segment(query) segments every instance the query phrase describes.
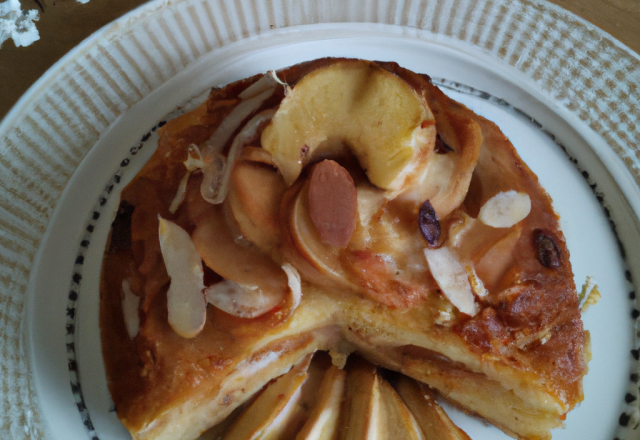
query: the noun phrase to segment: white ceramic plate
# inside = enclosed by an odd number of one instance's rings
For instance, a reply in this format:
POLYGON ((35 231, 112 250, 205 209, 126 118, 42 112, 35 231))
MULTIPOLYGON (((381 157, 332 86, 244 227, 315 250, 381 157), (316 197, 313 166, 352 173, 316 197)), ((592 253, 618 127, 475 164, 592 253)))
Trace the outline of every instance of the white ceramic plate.
MULTIPOLYGON (((153 151, 154 126, 208 88, 264 71, 323 56, 342 56, 395 61, 410 69, 430 74, 448 94, 501 126, 552 197, 569 245, 577 286, 589 275, 597 280, 604 298, 584 315, 585 327, 591 332, 593 356, 585 383, 585 401, 567 416, 566 429, 554 430, 553 439, 637 439, 637 345, 633 279, 640 279, 640 197, 635 138, 638 122, 638 58, 602 33, 563 11, 545 4, 500 1, 380 2, 364 5, 353 2, 272 2, 183 0, 169 4, 155 1, 127 16, 85 42, 43 78, 0 125, 0 263, 0 312, 3 415, 0 420, 11 438, 100 439, 126 438, 128 434, 117 420, 108 395, 101 356, 98 323, 98 291, 101 257, 122 186, 133 177, 153 151), (626 261, 620 253, 620 241, 626 251, 626 261)), ((475 440, 508 438, 497 429, 451 410, 453 419, 475 440)))

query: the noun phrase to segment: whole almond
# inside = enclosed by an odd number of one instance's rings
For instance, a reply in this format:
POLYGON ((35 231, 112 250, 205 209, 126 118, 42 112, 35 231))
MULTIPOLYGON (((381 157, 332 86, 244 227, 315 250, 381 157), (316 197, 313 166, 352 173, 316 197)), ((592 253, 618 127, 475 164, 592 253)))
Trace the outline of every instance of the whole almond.
POLYGON ((325 160, 315 165, 312 170, 309 188, 309 214, 322 242, 328 245, 342 248, 346 248, 356 227, 357 201, 357 191, 353 180, 348 171, 336 162, 331 160, 325 160))

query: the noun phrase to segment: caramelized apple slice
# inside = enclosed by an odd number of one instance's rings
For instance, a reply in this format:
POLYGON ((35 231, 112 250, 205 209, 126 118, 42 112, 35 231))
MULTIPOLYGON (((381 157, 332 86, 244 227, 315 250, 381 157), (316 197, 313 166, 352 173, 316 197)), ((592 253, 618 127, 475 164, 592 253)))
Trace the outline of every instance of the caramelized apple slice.
POLYGON ((356 356, 351 356, 347 364, 347 378, 345 398, 342 407, 342 418, 339 435, 340 440, 376 439, 379 432, 379 420, 381 408, 380 395, 380 380, 375 366, 356 356))
POLYGON ((259 393, 257 393, 239 406, 220 422, 200 435, 197 440, 221 440, 230 429, 238 418, 253 402, 259 393))
POLYGON ((367 248, 372 240, 372 233, 371 226, 372 222, 380 219, 381 211, 387 201, 384 193, 385 192, 366 183, 362 183, 356 186, 357 200, 357 217, 356 228, 351 240, 351 247, 359 249, 367 248))
POLYGON ((322 243, 322 242, 310 217, 308 207, 309 200, 308 196, 309 182, 307 181, 294 197, 290 207, 285 212, 285 219, 291 242, 285 245, 294 249, 285 249, 286 254, 297 254, 303 257, 304 262, 291 261, 306 278, 325 286, 344 286, 357 290, 357 286, 350 281, 339 262, 339 249, 322 243))
POLYGON ((508 233, 499 240, 490 248, 476 257, 475 265, 475 269, 480 279, 483 280, 488 289, 494 289, 498 284, 507 270, 515 261, 513 252, 520 237, 522 232, 522 227, 516 225, 510 229, 508 233))
POLYGON ((479 220, 474 219, 463 213, 459 213, 459 218, 453 222, 449 230, 448 245, 455 250, 461 261, 472 263, 477 274, 489 291, 493 290, 499 282, 506 271, 514 263, 513 251, 522 233, 522 227, 519 223, 509 228, 496 228, 489 226, 479 220))
POLYGON ((291 185, 298 177, 303 167, 318 157, 329 157, 343 154, 346 148, 351 150, 373 184, 386 190, 398 191, 406 187, 417 170, 423 167, 434 153, 435 125, 433 114, 424 100, 410 85, 398 76, 371 62, 360 60, 341 60, 314 70, 301 79, 283 100, 270 125, 265 128, 261 139, 263 147, 271 153, 287 184, 291 185))
POLYGON ((401 67, 394 63, 379 63, 380 66, 401 77, 422 93, 435 117, 438 136, 436 143, 437 153, 430 158, 427 165, 416 174, 412 183, 401 196, 412 201, 419 207, 426 199, 430 201, 438 216, 442 220, 463 202, 467 193, 474 169, 479 157, 482 140, 482 131, 478 123, 469 117, 469 110, 461 104, 452 102, 445 94, 432 84, 427 76, 415 73, 401 67))
POLYGON ((416 420, 407 408, 398 394, 386 380, 380 379, 380 388, 381 412, 379 431, 381 439, 389 439, 424 440, 422 432, 416 420))
POLYGON ((272 439, 280 439, 289 427, 289 423, 297 417, 301 407, 297 404, 300 399, 302 386, 308 377, 307 373, 312 355, 308 355, 305 359, 295 366, 287 373, 268 386, 236 421, 224 438, 225 440, 272 439))
MULTIPOLYGON (((392 307, 405 308, 416 304, 425 298, 429 288, 436 286, 428 278, 427 265, 421 252, 422 239, 413 235, 404 228, 397 228, 393 220, 397 214, 392 212, 372 222, 373 226, 359 226, 359 231, 354 241, 344 250, 323 244, 309 215, 307 189, 310 184, 306 182, 296 184, 302 187, 295 196, 289 194, 298 188, 293 187, 284 198, 284 213, 289 240, 285 242, 283 253, 308 280, 326 287, 343 287, 366 294, 376 301, 392 307), (406 250, 415 248, 417 257, 406 250)), ((381 209, 371 207, 371 212, 381 209)), ((377 204, 379 200, 374 200, 371 204, 377 204)))
POLYGON ((320 387, 317 391, 314 407, 308 419, 303 427, 296 437, 296 440, 333 440, 338 430, 338 424, 340 416, 340 408, 344 391, 347 372, 331 365, 327 371, 320 387))
POLYGON ((380 190, 368 184, 361 184, 356 187, 357 195, 357 203, 358 221, 361 227, 365 227, 369 225, 372 220, 376 217, 385 203, 384 193, 380 190))
POLYGON ((227 280, 232 281, 256 292, 260 291, 264 296, 283 300, 289 290, 287 275, 273 260, 252 246, 246 246, 236 243, 226 224, 221 205, 209 205, 199 213, 198 222, 192 236, 193 243, 207 266, 227 280))
POLYGON ((434 154, 426 166, 421 169, 417 175, 414 182, 400 197, 421 205, 425 200, 429 200, 440 219, 444 219, 462 203, 466 196, 475 166, 479 157, 482 140, 482 136, 480 128, 476 122, 467 118, 459 116, 449 108, 442 108, 442 104, 432 96, 430 102, 434 111, 438 115, 437 120, 438 133, 452 146, 452 150, 442 154, 434 154))
POLYGON ((236 164, 231 174, 231 183, 227 199, 233 215, 240 231, 246 238, 266 253, 271 253, 276 246, 280 244, 282 238, 279 221, 279 211, 280 201, 286 187, 282 178, 278 173, 276 169, 253 161, 241 161, 236 164))
POLYGON ((434 398, 433 394, 427 386, 405 376, 401 376, 396 384, 396 390, 406 405, 414 416, 426 439, 451 440, 471 440, 466 433, 456 426, 450 419, 434 398))
POLYGON ((266 150, 262 148, 253 146, 245 146, 242 150, 238 161, 247 161, 271 166, 275 168, 276 166, 274 162, 270 153, 266 150))

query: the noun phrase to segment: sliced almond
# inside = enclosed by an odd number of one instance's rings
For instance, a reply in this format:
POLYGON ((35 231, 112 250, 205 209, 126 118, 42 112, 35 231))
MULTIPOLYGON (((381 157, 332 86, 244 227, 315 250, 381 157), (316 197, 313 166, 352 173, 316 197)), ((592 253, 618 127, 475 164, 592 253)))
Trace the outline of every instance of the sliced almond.
POLYGON ((124 321, 129 336, 132 340, 138 333, 139 329, 139 314, 138 312, 140 297, 134 294, 131 289, 129 279, 123 279, 122 284, 123 297, 122 304, 124 321))
POLYGON ((244 90, 237 96, 243 100, 248 100, 252 98, 261 94, 266 91, 273 91, 274 87, 279 83, 275 77, 269 74, 265 74, 259 79, 244 90))
POLYGON ((282 267, 283 270, 287 276, 288 284, 292 296, 291 313, 300 305, 302 296, 301 283, 301 278, 296 268, 289 263, 285 263, 282 267))
POLYGON ((206 302, 204 294, 203 273, 202 261, 188 233, 177 224, 159 217, 159 235, 161 251, 168 275, 172 279, 167 295, 168 319, 171 326, 176 333, 186 338, 195 337, 202 329, 206 319, 206 302))
POLYGON ((248 143, 254 140, 265 123, 269 122, 275 113, 275 109, 268 109, 262 111, 251 118, 234 138, 226 158, 222 163, 222 168, 219 169, 219 173, 214 173, 208 174, 203 170, 204 175, 201 187, 201 192, 204 199, 213 204, 218 204, 224 201, 228 192, 231 172, 244 146, 248 143))
POLYGON ((229 280, 224 280, 205 288, 205 294, 208 302, 227 313, 238 317, 251 319, 260 316, 276 307, 281 301, 279 297, 271 295, 266 295, 256 286, 244 286, 229 280))
MULTIPOLYGON (((221 154, 233 134, 241 126, 243 121, 257 111, 268 98, 272 96, 277 87, 276 81, 269 75, 264 75, 263 77, 240 94, 241 102, 228 114, 209 139, 202 146, 202 159, 205 165, 202 169, 204 177, 201 184, 201 194, 203 198, 211 203, 220 203, 225 199, 229 172, 236 155, 242 147, 235 147, 234 154, 230 153, 231 163, 227 166, 227 160, 221 154)), ((256 119, 247 124, 250 130, 255 126, 260 124, 266 115, 256 115, 256 119)), ((243 136, 235 138, 234 143, 243 143, 243 136)), ((266 117, 271 118, 270 114, 266 117)))
POLYGON ((508 230, 508 233, 498 240, 495 241, 490 248, 486 249, 483 254, 477 253, 474 265, 475 270, 478 276, 485 284, 490 289, 495 288, 507 270, 514 262, 513 252, 520 238, 522 231, 522 225, 516 225, 508 230))
POLYGON ((424 248, 424 253, 433 277, 447 299, 461 312, 473 317, 478 313, 479 309, 476 303, 465 267, 451 251, 447 247, 443 247, 436 249, 424 248))
POLYGON ((487 296, 489 292, 485 287, 483 282, 478 276, 473 266, 469 265, 465 265, 465 269, 467 272, 468 277, 472 290, 476 296, 482 299, 487 296))
POLYGON ((531 201, 528 194, 511 190, 504 192, 500 192, 487 201, 482 207, 479 212, 478 219, 487 225, 497 228, 510 228, 528 216, 531 209, 531 201))

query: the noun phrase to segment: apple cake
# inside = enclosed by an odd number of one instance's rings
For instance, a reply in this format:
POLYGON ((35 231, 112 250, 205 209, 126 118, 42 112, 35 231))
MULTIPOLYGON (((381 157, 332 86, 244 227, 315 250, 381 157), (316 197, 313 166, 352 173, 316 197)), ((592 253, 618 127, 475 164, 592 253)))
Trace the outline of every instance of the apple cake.
POLYGON ((157 151, 123 191, 102 266, 100 317, 102 347, 109 387, 120 420, 136 439, 194 439, 213 426, 229 438, 362 438, 367 430, 343 429, 353 410, 362 424, 383 422, 387 416, 420 427, 420 419, 440 420, 451 438, 463 438, 435 403, 424 404, 432 390, 463 411, 485 419, 511 436, 528 440, 552 438, 550 430, 562 425, 567 413, 583 399, 582 381, 589 358, 589 334, 584 331, 567 247, 548 194, 496 125, 447 97, 424 76, 387 62, 326 58, 255 76, 212 90, 207 102, 161 127, 157 151), (332 399, 341 416, 308 408, 278 417, 274 398, 298 390, 307 379, 318 397, 306 399, 320 407, 332 399), (323 365, 327 385, 307 372, 309 365, 323 365), (353 385, 338 385, 344 365, 353 385), (377 379, 376 365, 394 380, 377 379), (372 404, 374 393, 387 395, 382 404, 372 404), (270 420, 263 428, 251 428, 261 419, 270 420), (289 391, 268 391, 279 383, 289 391), (390 404, 398 395, 404 406, 390 404))

